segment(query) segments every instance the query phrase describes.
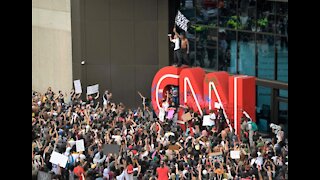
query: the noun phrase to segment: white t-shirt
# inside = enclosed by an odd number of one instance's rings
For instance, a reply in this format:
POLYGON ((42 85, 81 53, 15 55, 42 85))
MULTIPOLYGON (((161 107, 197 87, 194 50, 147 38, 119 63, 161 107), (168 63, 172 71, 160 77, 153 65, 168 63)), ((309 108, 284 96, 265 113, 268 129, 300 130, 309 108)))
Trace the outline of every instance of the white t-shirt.
POLYGON ((125 170, 118 176, 116 176, 116 179, 119 180, 125 180, 123 179, 128 180, 133 180, 133 173, 129 174, 128 175, 127 170, 125 170))
POLYGON ((109 179, 109 172, 110 172, 109 168, 105 168, 103 171, 103 177, 109 179))
POLYGON ((176 50, 180 49, 180 47, 179 38, 175 38, 173 39, 172 40, 172 41, 175 45, 174 50, 176 50))
POLYGON ((215 112, 214 114, 213 112, 210 116, 210 119, 214 121, 216 118, 215 112))
POLYGON ((165 112, 164 108, 160 108, 159 111, 159 120, 162 122, 164 122, 165 112))
POLYGON ((167 112, 168 111, 169 103, 167 102, 163 102, 162 104, 162 108, 165 109, 163 110, 167 112))
POLYGON ((117 143, 120 144, 121 144, 121 140, 122 140, 121 136, 117 135, 112 135, 112 139, 113 137, 117 143))

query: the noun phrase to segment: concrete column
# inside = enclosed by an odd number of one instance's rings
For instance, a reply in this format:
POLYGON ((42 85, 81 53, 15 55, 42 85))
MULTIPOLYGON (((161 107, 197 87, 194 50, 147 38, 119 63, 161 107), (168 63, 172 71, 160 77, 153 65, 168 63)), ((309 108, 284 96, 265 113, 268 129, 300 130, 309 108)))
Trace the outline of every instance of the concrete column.
POLYGON ((60 89, 64 93, 68 94, 73 86, 72 71, 72 57, 71 34, 71 23, 70 0, 32 0, 32 90, 38 91, 44 93, 49 86, 51 86, 53 91, 57 93, 60 89))

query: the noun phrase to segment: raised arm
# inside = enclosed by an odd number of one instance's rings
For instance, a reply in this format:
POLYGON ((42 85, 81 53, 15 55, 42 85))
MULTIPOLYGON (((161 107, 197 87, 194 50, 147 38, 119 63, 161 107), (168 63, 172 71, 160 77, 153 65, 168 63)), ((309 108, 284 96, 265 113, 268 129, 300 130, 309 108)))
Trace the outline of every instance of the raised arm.
POLYGON ((180 35, 177 33, 176 28, 175 26, 173 29, 173 31, 175 34, 176 35, 180 38, 180 35))
POLYGON ((266 160, 263 165, 264 172, 265 170, 267 172, 268 171, 266 167, 265 166, 267 162, 266 160))
POLYGON ((98 91, 97 94, 95 98, 93 99, 98 99, 100 95, 100 93, 98 91))
POLYGON ((202 180, 202 167, 201 162, 199 162, 197 167, 198 171, 198 179, 201 180, 202 180))
POLYGON ((141 98, 146 98, 141 94, 138 90, 138 93, 141 98))
POLYGON ((166 91, 166 102, 169 102, 169 93, 170 92, 166 91))

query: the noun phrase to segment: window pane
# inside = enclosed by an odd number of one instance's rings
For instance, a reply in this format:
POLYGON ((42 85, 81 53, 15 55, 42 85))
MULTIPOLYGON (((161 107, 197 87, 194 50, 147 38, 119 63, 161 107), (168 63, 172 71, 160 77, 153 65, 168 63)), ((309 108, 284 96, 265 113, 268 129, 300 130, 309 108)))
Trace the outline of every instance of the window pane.
POLYGON ((206 50, 205 66, 211 69, 217 70, 217 64, 218 66, 217 59, 217 49, 218 51, 217 46, 218 48, 217 44, 218 40, 217 36, 218 32, 217 28, 208 28, 206 33, 206 46, 205 50, 206 50))
POLYGON ((268 131, 268 123, 270 122, 270 118, 271 112, 270 110, 271 106, 271 88, 269 88, 261 86, 257 86, 257 125, 259 126, 259 130, 264 132, 268 131))
POLYGON ((279 96, 282 97, 288 98, 288 90, 279 90, 279 96))
POLYGON ((257 39, 258 59, 258 76, 259 78, 275 80, 274 73, 275 52, 274 47, 274 36, 268 35, 257 34, 257 39))
POLYGON ((277 77, 278 75, 277 80, 285 82, 288 82, 288 50, 287 37, 283 37, 285 36, 281 37, 277 37, 276 39, 277 55, 277 77))
POLYGON ((284 102, 279 102, 278 117, 278 121, 281 127, 282 126, 283 128, 286 135, 288 131, 288 103, 284 102))
POLYGON ((239 32, 239 70, 240 74, 255 76, 255 36, 253 33, 249 33, 239 32))
POLYGON ((196 52, 195 51, 195 30, 194 25, 196 22, 195 9, 196 11, 195 2, 197 0, 182 0, 180 10, 183 15, 190 21, 188 24, 188 31, 186 32, 186 36, 189 42, 189 60, 191 64, 195 59, 196 52))
POLYGON ((260 32, 274 32, 275 28, 275 3, 274 1, 266 0, 258 0, 257 5, 257 31, 260 32))
POLYGON ((223 7, 219 9, 219 23, 220 27, 228 27, 234 29, 236 29, 237 25, 238 27, 240 22, 239 23, 237 16, 237 0, 226 0, 224 1, 224 5, 223 7))
POLYGON ((228 30, 224 32, 226 32, 226 36, 227 50, 224 56, 219 53, 218 59, 219 57, 219 63, 223 63, 225 64, 224 69, 225 70, 229 72, 229 73, 236 74, 237 53, 237 46, 236 37, 236 33, 237 32, 228 30))
POLYGON ((249 30, 256 31, 256 27, 255 29, 256 23, 256 0, 250 0, 252 1, 246 0, 239 0, 238 7, 238 14, 240 21, 240 23, 241 25, 239 29, 249 30))
POLYGON ((202 30, 197 30, 195 34, 196 34, 195 46, 196 48, 195 64, 196 66, 205 67, 206 52, 205 45, 207 38, 206 33, 207 35, 205 28, 200 29, 202 30))
POLYGON ((205 1, 196 1, 196 24, 206 25, 210 25, 212 27, 217 27, 218 8, 219 6, 223 6, 223 2, 218 2, 218 0, 207 0, 205 1))
POLYGON ((288 20, 288 2, 276 2, 276 15, 277 13, 276 20, 277 24, 276 25, 276 33, 279 34, 287 36, 288 20))

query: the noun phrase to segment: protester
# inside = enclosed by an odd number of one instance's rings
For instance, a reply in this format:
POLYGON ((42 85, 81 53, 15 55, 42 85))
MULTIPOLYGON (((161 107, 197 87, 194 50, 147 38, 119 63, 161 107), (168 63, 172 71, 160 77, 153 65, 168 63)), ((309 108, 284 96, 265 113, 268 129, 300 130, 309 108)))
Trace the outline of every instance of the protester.
POLYGON ((181 62, 182 55, 181 54, 181 41, 179 37, 179 35, 176 31, 176 29, 174 26, 173 30, 174 34, 174 38, 170 37, 173 35, 170 35, 169 38, 170 42, 174 43, 174 65, 178 67, 180 67, 182 65, 181 62))
POLYGON ((255 127, 253 120, 244 113, 240 136, 236 136, 233 130, 229 128, 222 108, 215 111, 210 111, 210 119, 216 122, 211 126, 202 126, 202 116, 185 105, 175 104, 176 100, 172 90, 166 91, 162 107, 165 115, 161 121, 153 116, 153 111, 146 98, 140 93, 142 100, 141 106, 134 109, 127 109, 124 104, 112 102, 112 95, 111 91, 106 91, 101 99, 105 101, 100 107, 99 100, 99 95, 89 96, 84 100, 72 90, 70 97, 64 96, 60 90, 56 95, 49 87, 47 92, 43 94, 36 92, 32 92, 32 174, 35 178, 39 171, 51 174, 53 179, 67 179, 71 177, 75 179, 116 179, 121 180, 140 179, 176 179, 198 179, 272 179, 287 179, 288 163, 288 145, 285 133, 280 126, 272 124, 273 134, 271 139, 263 138, 255 127), (186 125, 186 132, 182 129, 175 119, 180 111, 191 114, 192 118, 186 125), (67 163, 64 169, 61 164, 54 164, 50 162, 51 155, 54 151, 67 157, 67 163), (115 144, 120 150, 116 153, 105 153, 104 144, 115 144), (77 151, 76 140, 84 140, 84 151, 77 151), (174 110, 174 118, 170 119, 166 116, 170 110, 174 110), (234 151, 239 152, 239 158, 233 155, 234 151), (64 100, 69 98, 70 102, 64 100))

